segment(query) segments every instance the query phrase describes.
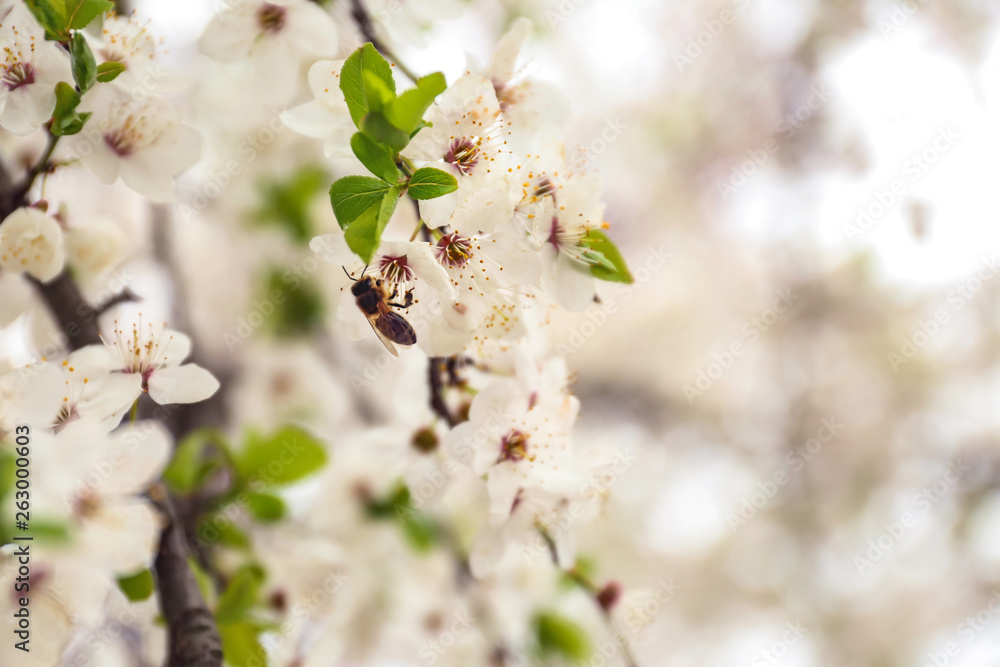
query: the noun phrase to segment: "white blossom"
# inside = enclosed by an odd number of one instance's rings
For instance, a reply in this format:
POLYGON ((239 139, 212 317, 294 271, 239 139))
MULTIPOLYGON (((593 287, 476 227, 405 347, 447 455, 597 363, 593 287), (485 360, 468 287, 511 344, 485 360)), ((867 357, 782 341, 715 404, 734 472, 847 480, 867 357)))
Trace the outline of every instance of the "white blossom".
POLYGON ((19 1, 5 9, 0 5, 0 105, 0 126, 16 135, 26 135, 37 129, 52 116, 56 104, 55 85, 60 81, 72 81, 68 54, 52 42, 44 40, 44 32, 25 5, 19 1))
POLYGON ((56 220, 36 207, 18 208, 0 223, 0 268, 13 273, 28 273, 43 282, 50 282, 62 271, 66 260, 66 254, 62 229, 56 220))
POLYGON ((138 101, 112 83, 96 87, 85 96, 79 109, 93 113, 82 132, 69 138, 70 150, 89 167, 100 182, 112 185, 119 177, 134 191, 157 203, 168 203, 176 199, 175 177, 196 163, 201 149, 201 139, 195 130, 179 121, 176 110, 163 98, 150 96, 138 101))

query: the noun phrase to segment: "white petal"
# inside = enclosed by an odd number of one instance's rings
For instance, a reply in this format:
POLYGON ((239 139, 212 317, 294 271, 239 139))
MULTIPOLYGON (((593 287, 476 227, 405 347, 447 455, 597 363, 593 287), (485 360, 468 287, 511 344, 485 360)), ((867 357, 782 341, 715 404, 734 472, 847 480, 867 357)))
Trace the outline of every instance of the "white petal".
POLYGON ((119 425, 123 416, 142 393, 141 384, 141 375, 134 373, 112 373, 99 383, 99 391, 94 398, 82 407, 87 415, 99 419, 106 430, 110 431, 119 425))
POLYGON ((161 423, 151 420, 144 420, 130 424, 111 435, 108 461, 112 466, 106 480, 99 489, 100 495, 105 496, 138 494, 154 483, 170 459, 172 447, 172 438, 161 423))
POLYGON ((81 546, 84 551, 100 558, 116 573, 132 574, 151 565, 156 552, 161 526, 160 514, 147 502, 137 499, 128 502, 104 502, 96 513, 85 521, 80 537, 81 546))
POLYGON ((189 357, 192 349, 192 342, 189 336, 183 333, 169 329, 164 329, 162 332, 158 359, 155 360, 159 366, 178 366, 189 357))
POLYGON ((593 301, 595 293, 596 280, 587 267, 581 266, 565 257, 560 255, 557 261, 555 271, 555 279, 556 295, 560 304, 569 310, 576 312, 586 309, 593 301))
POLYGON ((162 368, 153 372, 148 381, 148 389, 150 397, 159 404, 183 404, 199 402, 208 398, 214 394, 220 386, 218 380, 208 371, 194 364, 188 364, 183 366, 162 368))
POLYGON ((520 16, 511 26, 499 41, 487 71, 487 76, 495 82, 505 83, 513 77, 517 58, 531 30, 532 25, 531 20, 520 16))
POLYGON ((337 54, 339 40, 337 27, 330 14, 318 6, 309 2, 296 6, 294 12, 289 12, 289 20, 285 28, 289 33, 288 38, 294 37, 294 43, 296 47, 311 54, 319 56, 328 56, 337 54))
POLYGON ((0 124, 7 130, 15 134, 22 136, 29 134, 39 128, 41 124, 50 118, 55 106, 55 96, 54 89, 33 83, 24 85, 10 92, 6 97, 6 103, 0 116, 0 124))

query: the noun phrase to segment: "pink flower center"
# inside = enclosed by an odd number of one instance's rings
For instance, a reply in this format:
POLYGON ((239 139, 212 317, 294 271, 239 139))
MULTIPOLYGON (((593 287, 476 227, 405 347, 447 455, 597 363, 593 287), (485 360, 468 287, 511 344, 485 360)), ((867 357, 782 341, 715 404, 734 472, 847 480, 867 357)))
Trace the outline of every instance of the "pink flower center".
POLYGON ((528 439, 526 435, 517 430, 513 430, 502 438, 499 457, 497 462, 511 461, 514 462, 522 460, 527 456, 528 439))
POLYGON ((269 3, 264 3, 258 11, 258 22, 264 32, 271 33, 277 33, 284 27, 286 15, 286 8, 282 6, 276 5, 269 3))
POLYGON ((379 271, 389 283, 398 284, 410 282, 414 279, 414 273, 412 269, 408 264, 408 260, 406 255, 400 256, 389 256, 387 255, 382 257, 379 263, 379 271))
POLYGON ((437 242, 436 253, 437 258, 440 263, 447 268, 458 268, 464 266, 468 262, 472 255, 471 250, 471 240, 460 236, 455 232, 445 235, 437 242))
POLYGON ((475 167, 479 160, 479 148, 478 143, 469 138, 455 138, 444 158, 446 162, 454 166, 461 174, 466 175, 475 167))
POLYGON ((22 86, 34 83, 34 69, 30 63, 20 62, 16 62, 8 68, 4 68, 2 74, 0 74, 0 82, 12 91, 22 86))

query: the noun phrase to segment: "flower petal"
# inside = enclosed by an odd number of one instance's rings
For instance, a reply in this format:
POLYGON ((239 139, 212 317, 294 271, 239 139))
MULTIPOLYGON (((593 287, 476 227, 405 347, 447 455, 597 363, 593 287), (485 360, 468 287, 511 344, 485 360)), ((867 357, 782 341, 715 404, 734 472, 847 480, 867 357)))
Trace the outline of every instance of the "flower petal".
POLYGON ((220 385, 218 381, 210 372, 194 364, 188 364, 183 366, 161 368, 155 371, 150 377, 147 384, 150 397, 158 404, 185 404, 198 402, 207 399, 217 391, 220 385))

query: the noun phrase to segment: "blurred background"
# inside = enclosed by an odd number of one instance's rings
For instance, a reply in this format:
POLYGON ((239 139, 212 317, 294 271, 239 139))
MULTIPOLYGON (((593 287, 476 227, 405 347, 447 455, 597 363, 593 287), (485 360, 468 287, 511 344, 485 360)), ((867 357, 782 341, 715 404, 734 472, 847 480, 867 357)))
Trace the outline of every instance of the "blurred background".
MULTIPOLYGON (((595 577, 620 581, 626 591, 618 619, 643 666, 974 667, 1000 663, 1000 458, 998 454, 1000 243, 993 181, 1000 136, 1000 4, 986 0, 677 0, 484 0, 466 3, 457 19, 387 21, 401 60, 420 73, 444 69, 449 81, 464 72, 466 52, 483 62, 514 17, 533 18, 524 75, 555 81, 571 100, 573 119, 562 129, 580 160, 603 176, 610 228, 637 278, 634 286, 601 285, 601 302, 581 314, 560 313, 554 324, 583 406, 575 435, 582 444, 613 444, 627 453, 622 473, 607 482, 608 503, 599 519, 579 529, 580 554, 594 554, 595 577)), ((207 188, 242 140, 269 124, 269 115, 226 104, 225 72, 206 68, 202 79, 180 82, 191 99, 186 120, 233 142, 208 147, 200 165, 181 180, 181 207, 173 209, 175 238, 158 240, 149 215, 129 216, 120 193, 107 216, 131 220, 136 256, 158 247, 185 268, 188 322, 201 363, 234 382, 233 421, 253 419, 265 428, 308 412, 331 425, 345 419, 346 389, 308 370, 333 352, 323 309, 325 267, 310 269, 280 323, 302 337, 282 346, 256 336, 240 346, 255 362, 238 373, 224 334, 235 331, 263 289, 310 253, 268 220, 268 209, 292 183, 316 195, 300 213, 311 236, 335 224, 324 191, 337 169, 314 143, 278 131, 218 199, 207 188), (318 174, 300 168, 311 153, 318 174)), ((136 1, 133 6, 161 38, 165 64, 199 72, 198 36, 220 5, 200 0, 136 1)), ((136 291, 163 291, 163 317, 178 300, 155 265, 138 261, 124 269, 136 291)), ((104 189, 90 186, 73 194, 101 211, 104 189)), ((348 9, 338 0, 331 10, 346 23, 348 9)))

